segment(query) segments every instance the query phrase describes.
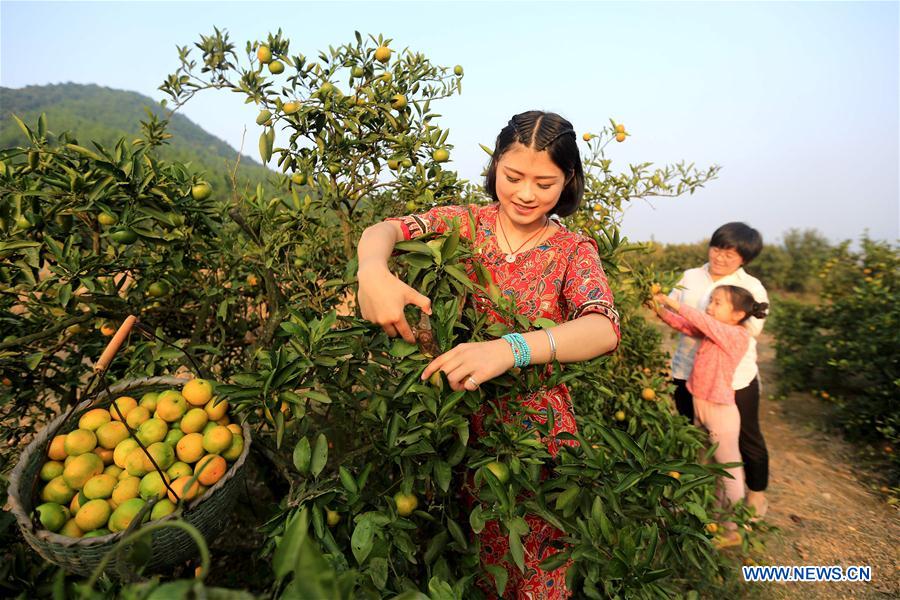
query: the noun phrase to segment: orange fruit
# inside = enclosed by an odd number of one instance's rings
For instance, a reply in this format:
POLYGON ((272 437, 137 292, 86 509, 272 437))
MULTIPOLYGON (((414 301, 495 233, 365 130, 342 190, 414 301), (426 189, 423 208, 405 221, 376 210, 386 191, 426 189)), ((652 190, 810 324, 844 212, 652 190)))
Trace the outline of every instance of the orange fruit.
POLYGON ((114 464, 120 468, 125 469, 126 463, 126 459, 132 450, 139 447, 138 442, 132 438, 127 438, 119 443, 114 450, 113 460, 114 464))
POLYGON ((144 394, 141 398, 139 405, 146 408, 150 413, 155 412, 157 404, 157 400, 159 395, 157 392, 149 392, 144 394))
POLYGON ((123 469, 114 464, 110 464, 105 467, 103 473, 111 475, 118 479, 120 475, 123 471, 123 469))
POLYGON ((95 433, 98 440, 99 446, 105 449, 113 450, 121 442, 129 437, 129 433, 126 425, 118 421, 111 421, 99 427, 95 433))
POLYGON ((41 493, 41 499, 47 502, 55 502, 61 504, 68 504, 76 494, 76 490, 72 489, 66 482, 64 476, 58 476, 47 483, 41 493))
POLYGON ((94 476, 102 473, 104 468, 102 459, 94 453, 90 452, 73 457, 70 463, 66 465, 62 476, 67 485, 74 490, 80 490, 88 480, 94 476))
POLYGON ((718 527, 717 523, 711 522, 706 525, 706 529, 709 533, 714 534, 718 531, 718 527))
POLYGON ((625 141, 627 135, 623 132, 618 132, 620 133, 616 133, 615 138, 617 142, 621 142, 625 141))
POLYGON ((260 62, 264 64, 267 64, 271 62, 273 57, 271 50, 268 46, 264 45, 260 45, 257 51, 257 57, 260 62))
POLYGON ((113 501, 118 507, 128 500, 138 497, 142 480, 141 478, 133 476, 130 476, 118 482, 114 488, 111 497, 113 501))
POLYGON ((585 142, 589 142, 592 138, 593 140, 593 135, 590 133, 584 133, 582 137, 585 142))
POLYGON ((267 64, 270 72, 270 73, 275 74, 279 74, 283 72, 285 68, 283 62, 276 60, 274 60, 267 64))
POLYGON ((209 454, 200 459, 194 469, 194 474, 198 476, 198 481, 203 485, 210 486, 216 483, 224 475, 228 468, 225 459, 218 455, 214 454, 209 454))
POLYGON ((97 438, 93 431, 82 429, 77 429, 66 435, 64 444, 65 450, 68 456, 76 456, 90 452, 97 446, 97 438))
POLYGON ((92 452, 101 458, 104 466, 112 464, 114 459, 114 451, 110 449, 103 448, 98 446, 92 452))
POLYGON ((249 274, 246 279, 247 285, 250 287, 256 287, 259 283, 259 278, 254 274, 249 274))
POLYGON ((616 134, 617 133, 625 133, 625 126, 622 124, 617 124, 615 127, 616 134))
POLYGON ((180 420, 187 410, 188 403, 180 393, 173 391, 166 391, 159 395, 155 414, 164 421, 171 423, 180 420))
POLYGON ((130 411, 126 416, 125 422, 133 429, 138 429, 140 425, 151 418, 151 412, 146 406, 138 406, 130 411))
POLYGON ((242 436, 243 434, 241 427, 241 426, 235 423, 227 424, 227 428, 236 436, 242 436))
POLYGON ((115 509, 109 518, 108 525, 110 531, 115 532, 125 530, 137 516, 143 508, 146 503, 143 499, 137 498, 127 499, 115 509))
POLYGON ((193 474, 193 470, 189 464, 181 461, 177 461, 170 466, 166 473, 170 480, 177 479, 184 476, 193 474))
POLYGON ((435 162, 442 163, 448 161, 450 157, 449 151, 442 148, 440 148, 433 151, 432 157, 435 162))
POLYGON ((51 502, 47 502, 36 507, 34 511, 38 514, 41 524, 50 531, 55 532, 60 530, 68 519, 69 515, 68 511, 60 504, 51 502))
POLYGON ((167 493, 166 481, 168 483, 168 477, 164 480, 158 471, 152 471, 147 474, 140 480, 139 491, 140 497, 146 500, 154 498, 164 498, 167 493))
POLYGON ((301 102, 288 102, 283 104, 282 108, 285 114, 293 114, 299 111, 301 107, 301 102))
POLYGON ((180 423, 182 432, 186 434, 201 432, 208 422, 209 418, 206 412, 203 408, 193 408, 185 414, 180 423))
POLYGON ((136 436, 145 446, 164 440, 168 430, 168 426, 165 421, 158 418, 152 418, 141 424, 137 431, 136 436))
POLYGON ((214 398, 210 402, 205 405, 205 409, 210 420, 213 421, 217 421, 225 416, 228 408, 228 401, 214 398))
POLYGON ((221 453, 222 457, 229 461, 233 461, 238 459, 243 451, 244 447, 244 440, 242 434, 234 434, 231 445, 228 449, 221 453))
POLYGON ((209 453, 214 454, 218 454, 227 450, 230 448, 234 436, 231 431, 224 426, 217 425, 206 432, 203 436, 203 448, 209 453))
POLYGON ((336 511, 329 509, 326 512, 326 520, 329 527, 333 527, 337 525, 341 520, 340 514, 336 511))
POLYGON ((196 378, 186 382, 182 389, 181 394, 188 403, 193 406, 204 406, 212 399, 213 393, 213 386, 211 382, 205 379, 196 378))
POLYGON ((392 50, 388 47, 383 45, 376 48, 374 55, 375 59, 381 63, 385 63, 389 62, 392 52, 392 50))
POLYGON ((675 479, 680 479, 681 475, 680 472, 676 471, 671 471, 667 473, 668 475, 669 476, 675 479))
POLYGON ((176 445, 176 452, 179 460, 186 463, 194 463, 204 456, 203 441, 203 435, 200 433, 192 433, 184 436, 176 445))
POLYGON ((57 435, 52 440, 48 449, 48 456, 51 460, 60 461, 65 460, 68 455, 65 449, 65 445, 66 435, 57 435))
POLYGON ((64 470, 64 466, 62 462, 52 460, 47 462, 41 467, 40 474, 40 478, 44 481, 48 482, 53 479, 62 475, 64 470))
POLYGON ((191 193, 193 199, 199 201, 203 201, 207 199, 211 196, 212 192, 212 188, 208 183, 204 182, 200 182, 192 186, 191 193))
POLYGON ((110 498, 114 489, 118 482, 116 478, 110 475, 101 473, 88 480, 84 485, 83 492, 86 498, 91 499, 103 499, 110 498))
POLYGON ((84 533, 77 525, 74 518, 70 518, 64 525, 57 533, 61 535, 69 537, 78 538, 82 537, 84 533))
POLYGON ((151 511, 150 518, 152 520, 157 520, 174 512, 176 508, 176 504, 166 497, 161 499, 156 503, 151 511))
POLYGON ((654 390, 650 388, 644 388, 641 393, 642 398, 647 401, 651 401, 656 398, 656 394, 654 390))
POLYGON ((115 326, 108 322, 102 324, 100 330, 102 335, 106 337, 110 337, 114 335, 116 331, 115 326))
POLYGON ((108 410, 100 408, 87 411, 80 417, 78 425, 80 429, 95 431, 111 420, 111 416, 108 410))
POLYGON ((401 492, 397 492, 394 496, 394 500, 396 504, 398 513, 400 516, 405 517, 411 515, 418 505, 418 500, 416 496, 412 494, 408 494, 401 492))
POLYGON ((177 493, 182 499, 186 501, 194 499, 200 493, 200 484, 197 480, 191 483, 193 476, 185 476, 177 479, 171 483, 171 489, 167 493, 169 499, 173 502, 177 503, 179 499, 173 492, 177 493))
POLYGON ((123 396, 116 399, 112 404, 110 408, 110 412, 112 420, 121 421, 122 419, 119 415, 120 411, 122 415, 127 416, 129 412, 137 406, 137 402, 133 397, 123 396))

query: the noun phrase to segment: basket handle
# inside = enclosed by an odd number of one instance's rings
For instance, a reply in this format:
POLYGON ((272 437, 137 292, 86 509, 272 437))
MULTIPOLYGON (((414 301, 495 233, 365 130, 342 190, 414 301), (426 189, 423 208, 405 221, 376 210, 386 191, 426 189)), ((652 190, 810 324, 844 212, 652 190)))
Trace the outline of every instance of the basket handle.
POLYGON ((137 319, 134 315, 129 315, 119 328, 108 344, 101 356, 95 364, 93 370, 95 374, 101 374, 105 372, 114 357, 130 332, 137 319))

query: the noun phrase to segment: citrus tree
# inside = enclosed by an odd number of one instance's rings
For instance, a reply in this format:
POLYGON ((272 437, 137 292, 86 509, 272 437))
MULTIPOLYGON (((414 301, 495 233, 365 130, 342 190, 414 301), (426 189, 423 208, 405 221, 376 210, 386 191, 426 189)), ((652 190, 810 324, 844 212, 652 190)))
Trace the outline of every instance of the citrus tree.
MULTIPOLYGON (((717 167, 631 165, 623 172, 613 171, 608 144, 627 141, 625 126, 614 122, 586 136, 586 199, 566 225, 596 239, 623 319, 623 342, 615 355, 555 370, 550 382, 569 382, 581 432, 553 458, 543 444, 554 415, 488 419, 486 435, 474 440, 468 418, 478 407, 537 385, 537 368, 507 374, 473 392, 452 392, 438 379, 422 383, 418 377, 431 357, 461 342, 485 339, 534 327, 498 298, 486 273, 470 270, 471 249, 458 231, 399 245, 396 270, 434 303, 430 320, 411 312, 419 344, 396 341, 357 317, 353 303, 355 243, 364 227, 383 218, 446 203, 482 202, 483 194, 443 167, 452 149, 431 104, 461 90, 462 67, 437 67, 420 54, 393 49, 389 38, 356 36, 355 41, 310 57, 293 53, 281 32, 238 49, 218 30, 179 50, 180 66, 161 87, 178 107, 205 88, 240 92, 259 114, 261 159, 282 171, 271 178, 276 191, 232 189, 228 200, 215 202, 198 174, 155 158, 153 149, 165 141, 164 122, 147 121, 144 139, 110 149, 82 146, 71 136, 48 142, 45 123, 27 131, 29 144, 3 152, 4 206, 0 274, 7 286, 2 317, 14 333, 3 342, 4 408, 31 411, 35 427, 60 403, 77 398, 81 361, 99 354, 108 324, 136 312, 162 339, 133 340, 109 376, 115 378, 174 371, 188 366, 221 381, 216 393, 227 397, 254 429, 260 479, 273 490, 274 502, 258 507, 267 541, 257 551, 269 568, 257 569, 249 588, 285 596, 466 598, 506 588, 506 570, 480 567, 478 534, 488 521, 497 521, 509 542, 508 564, 524 569, 521 539, 529 531, 525 515, 538 514, 566 534, 544 561, 548 570, 569 562, 570 586, 587 597, 667 595, 719 586, 728 569, 710 544, 718 466, 698 464, 705 449, 701 434, 671 410, 658 336, 637 313, 655 280, 671 286, 674 275, 629 265, 643 247, 620 236, 622 211, 632 199, 690 193, 716 176, 717 167), (506 324, 488 324, 469 302, 475 294, 497 303, 506 324)), ((138 598, 154 589, 147 585, 130 589, 138 598)), ((19 422, 9 430, 27 434, 19 422)))

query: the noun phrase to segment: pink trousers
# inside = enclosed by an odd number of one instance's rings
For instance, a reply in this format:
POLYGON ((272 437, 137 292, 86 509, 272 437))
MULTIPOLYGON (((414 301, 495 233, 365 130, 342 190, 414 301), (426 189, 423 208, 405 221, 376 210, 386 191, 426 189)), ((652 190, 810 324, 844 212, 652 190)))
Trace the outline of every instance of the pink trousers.
MULTIPOLYGON (((739 445, 740 423, 740 414, 735 404, 722 404, 708 402, 695 397, 693 401, 695 416, 695 424, 704 428, 709 432, 711 442, 719 444, 713 456, 717 463, 742 463, 739 445)), ((723 478, 724 492, 720 489, 719 499, 723 506, 728 506, 736 503, 744 498, 744 472, 743 465, 726 469, 732 478, 723 478)))

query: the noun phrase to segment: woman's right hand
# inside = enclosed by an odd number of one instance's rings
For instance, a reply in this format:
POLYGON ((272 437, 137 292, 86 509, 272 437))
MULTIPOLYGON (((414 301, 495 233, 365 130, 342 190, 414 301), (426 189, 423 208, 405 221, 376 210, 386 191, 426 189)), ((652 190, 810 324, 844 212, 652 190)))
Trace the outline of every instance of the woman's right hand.
POLYGON ((404 315, 404 308, 409 304, 414 304, 427 314, 431 315, 431 301, 391 273, 385 264, 361 266, 358 272, 359 289, 357 298, 363 318, 382 327, 389 337, 395 337, 399 334, 407 343, 415 344, 416 340, 411 328, 404 315))

